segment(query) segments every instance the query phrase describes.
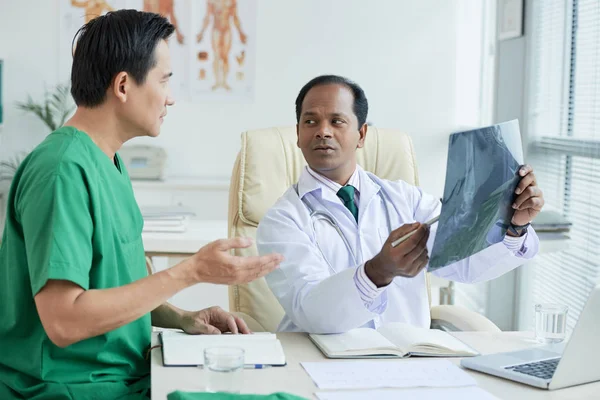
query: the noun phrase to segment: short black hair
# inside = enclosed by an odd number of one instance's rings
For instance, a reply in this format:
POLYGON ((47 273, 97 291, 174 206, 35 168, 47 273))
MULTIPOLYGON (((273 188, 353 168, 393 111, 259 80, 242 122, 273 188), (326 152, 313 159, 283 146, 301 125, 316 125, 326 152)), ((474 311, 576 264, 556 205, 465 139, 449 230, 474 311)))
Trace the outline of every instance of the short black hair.
POLYGON ((302 110, 302 104, 307 93, 315 86, 334 84, 342 85, 350 89, 353 94, 354 98, 353 110, 358 120, 358 129, 366 123, 368 111, 368 102, 365 93, 361 87, 350 79, 341 76, 333 75, 322 75, 313 79, 303 86, 298 95, 295 102, 297 123, 299 123, 302 110))
POLYGON ((124 71, 131 75, 136 83, 143 84, 150 69, 156 65, 155 48, 160 40, 168 39, 174 30, 174 26, 165 18, 157 14, 132 10, 117 10, 95 18, 79 29, 73 41, 76 42, 71 73, 71 93, 77 106, 94 107, 103 103, 108 89, 112 81, 117 74, 124 71))

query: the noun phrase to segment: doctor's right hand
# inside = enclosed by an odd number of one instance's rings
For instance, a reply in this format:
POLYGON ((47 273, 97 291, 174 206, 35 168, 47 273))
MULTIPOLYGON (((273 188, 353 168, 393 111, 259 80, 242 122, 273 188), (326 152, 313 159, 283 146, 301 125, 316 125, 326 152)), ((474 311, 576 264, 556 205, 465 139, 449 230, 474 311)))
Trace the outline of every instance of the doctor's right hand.
POLYGON ((246 248, 252 245, 252 240, 247 238, 219 239, 201 248, 198 252, 175 267, 181 268, 185 271, 186 279, 190 279, 197 283, 202 282, 218 284, 244 284, 264 276, 277 268, 283 260, 283 256, 279 254, 272 254, 261 256, 251 256, 245 257, 230 255, 230 249, 246 248))
POLYGON ((430 231, 426 224, 416 223, 406 224, 391 232, 380 253, 365 263, 365 271, 370 280, 378 287, 388 286, 396 276, 409 277, 414 277, 419 274, 429 261, 428 251, 426 246, 430 231), (396 247, 392 247, 392 242, 417 229, 417 232, 396 247))

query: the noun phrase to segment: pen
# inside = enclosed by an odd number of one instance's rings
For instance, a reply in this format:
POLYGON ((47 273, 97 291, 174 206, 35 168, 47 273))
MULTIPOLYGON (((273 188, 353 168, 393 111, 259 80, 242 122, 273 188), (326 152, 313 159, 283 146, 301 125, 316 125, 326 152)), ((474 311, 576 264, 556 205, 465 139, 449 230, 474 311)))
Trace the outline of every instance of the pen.
MULTIPOLYGON (((413 235, 417 230, 414 230, 396 240, 391 243, 392 247, 396 247, 403 242, 413 235)), ((439 220, 440 216, 439 215, 426 222, 425 225, 430 226, 435 223, 439 220)))
POLYGON ((261 369, 270 368, 271 366, 272 365, 264 364, 246 364, 245 366, 244 364, 244 369, 261 369))

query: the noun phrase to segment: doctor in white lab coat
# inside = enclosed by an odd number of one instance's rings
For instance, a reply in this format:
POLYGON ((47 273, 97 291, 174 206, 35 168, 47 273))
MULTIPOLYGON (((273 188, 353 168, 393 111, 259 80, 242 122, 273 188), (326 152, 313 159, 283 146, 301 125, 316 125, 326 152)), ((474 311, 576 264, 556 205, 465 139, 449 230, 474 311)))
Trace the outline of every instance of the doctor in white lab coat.
MULTIPOLYGON (((420 327, 430 327, 430 316, 424 269, 432 246, 437 224, 429 228, 422 223, 438 215, 442 207, 439 200, 402 181, 387 181, 365 171, 356 164, 355 150, 363 146, 366 135, 367 100, 361 88, 353 82, 339 76, 321 76, 306 84, 296 99, 298 143, 308 164, 297 184, 286 191, 260 222, 257 233, 257 244, 260 254, 279 253, 285 257, 279 268, 265 278, 286 312, 278 331, 301 331, 315 333, 337 333, 360 327, 378 328, 382 324, 390 322, 404 322, 420 327), (419 229, 411 238, 394 248, 389 243, 415 229, 419 229), (310 218, 314 211, 319 216, 310 218), (332 220, 342 233, 337 232, 332 220)), ((517 267, 537 253, 539 244, 537 236, 529 224, 545 203, 530 166, 523 166, 520 171, 522 178, 516 192, 515 211, 511 228, 504 240, 469 258, 435 271, 435 275, 458 282, 473 283, 493 279, 517 267)))

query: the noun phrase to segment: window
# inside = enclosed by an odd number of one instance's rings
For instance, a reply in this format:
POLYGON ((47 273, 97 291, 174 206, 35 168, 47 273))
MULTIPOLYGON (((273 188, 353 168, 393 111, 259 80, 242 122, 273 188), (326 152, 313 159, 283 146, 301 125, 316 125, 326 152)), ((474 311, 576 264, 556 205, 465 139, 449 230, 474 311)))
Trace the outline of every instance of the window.
POLYGON ((533 329, 533 309, 536 302, 558 302, 569 306, 568 330, 573 328, 592 288, 600 277, 600 0, 534 0, 529 3, 531 7, 530 39, 528 47, 528 98, 525 113, 527 119, 526 130, 531 145, 528 154, 546 198, 547 207, 559 210, 573 223, 568 250, 544 254, 520 270, 519 310, 518 329, 533 329))

